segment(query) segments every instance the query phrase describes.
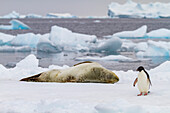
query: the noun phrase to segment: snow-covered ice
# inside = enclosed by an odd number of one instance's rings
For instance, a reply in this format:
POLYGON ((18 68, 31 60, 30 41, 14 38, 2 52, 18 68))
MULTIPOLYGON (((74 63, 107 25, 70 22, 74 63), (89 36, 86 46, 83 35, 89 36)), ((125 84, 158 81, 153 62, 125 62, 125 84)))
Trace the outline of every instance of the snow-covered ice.
POLYGON ((110 113, 116 113, 120 112, 125 113, 137 113, 135 112, 144 113, 169 113, 170 109, 170 91, 169 87, 170 75, 169 77, 170 72, 168 66, 170 65, 170 61, 167 61, 155 68, 150 70, 147 70, 150 75, 152 83, 151 92, 148 96, 144 96, 138 97, 138 89, 132 86, 134 80, 137 76, 137 72, 130 70, 126 72, 122 71, 112 71, 117 74, 120 79, 118 83, 114 84, 110 84, 82 83, 50 83, 38 82, 40 83, 32 82, 21 82, 19 81, 21 78, 36 74, 50 69, 50 68, 58 68, 63 69, 69 66, 51 66, 48 68, 42 68, 38 66, 38 60, 35 56, 31 54, 17 64, 16 67, 9 69, 6 68, 2 65, 0 65, 0 112, 7 113, 7 112, 28 113, 35 113, 39 112, 43 113, 47 112, 52 113, 110 113))
POLYGON ((18 20, 14 19, 9 22, 11 25, 0 25, 0 29, 9 30, 13 30, 26 29, 31 29, 29 26, 18 20))
POLYGON ((126 0, 128 1, 124 4, 120 4, 116 2, 111 2, 113 3, 109 4, 108 12, 108 16, 115 18, 115 17, 122 18, 169 18, 170 16, 170 3, 161 3, 159 2, 144 4, 134 2, 131 0, 126 0))
POLYGON ((39 40, 41 37, 41 35, 39 34, 36 35, 32 33, 27 33, 25 34, 18 34, 15 38, 10 41, 10 44, 13 46, 28 46, 34 48, 36 48, 37 44, 38 44, 39 40))

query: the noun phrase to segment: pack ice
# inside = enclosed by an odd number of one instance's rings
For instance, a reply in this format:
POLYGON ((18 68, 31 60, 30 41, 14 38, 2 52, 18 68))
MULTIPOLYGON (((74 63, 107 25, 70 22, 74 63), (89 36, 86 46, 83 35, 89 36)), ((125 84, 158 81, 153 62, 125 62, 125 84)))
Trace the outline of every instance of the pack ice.
POLYGON ((92 35, 81 34, 79 33, 75 33, 65 28, 64 28, 57 26, 52 26, 51 28, 51 32, 43 35, 31 33, 21 34, 16 35, 18 36, 7 35, 2 33, 1 44, 1 48, 3 45, 3 49, 1 49, 1 52, 4 48, 4 52, 6 49, 5 48, 7 45, 9 50, 10 46, 13 51, 13 48, 11 47, 17 47, 19 46, 24 48, 22 49, 24 49, 28 47, 33 50, 36 50, 46 52, 52 52, 71 51, 82 51, 80 52, 89 51, 93 51, 97 52, 106 51, 117 51, 121 46, 121 40, 118 38, 113 38, 106 40, 98 40, 96 36, 92 35), (13 38, 8 38, 9 40, 7 41, 3 41, 7 39, 5 39, 4 34, 6 37, 8 36, 13 38))

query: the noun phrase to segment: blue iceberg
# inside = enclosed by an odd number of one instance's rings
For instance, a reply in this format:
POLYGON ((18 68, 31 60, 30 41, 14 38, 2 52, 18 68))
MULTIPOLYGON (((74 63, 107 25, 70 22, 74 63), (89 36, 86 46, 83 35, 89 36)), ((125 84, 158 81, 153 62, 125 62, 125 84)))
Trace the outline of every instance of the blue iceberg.
POLYGON ((14 19, 10 21, 10 24, 12 25, 0 25, 0 29, 7 30, 18 30, 22 29, 26 30, 31 29, 29 26, 18 20, 14 19))

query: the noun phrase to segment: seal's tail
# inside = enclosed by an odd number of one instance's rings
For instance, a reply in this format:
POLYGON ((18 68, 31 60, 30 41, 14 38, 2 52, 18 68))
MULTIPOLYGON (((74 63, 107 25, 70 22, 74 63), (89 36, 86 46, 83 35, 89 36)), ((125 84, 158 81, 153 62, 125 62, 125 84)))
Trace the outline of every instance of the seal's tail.
POLYGON ((42 73, 29 77, 21 79, 20 81, 29 81, 27 82, 31 81, 38 82, 38 78, 41 74, 42 73))

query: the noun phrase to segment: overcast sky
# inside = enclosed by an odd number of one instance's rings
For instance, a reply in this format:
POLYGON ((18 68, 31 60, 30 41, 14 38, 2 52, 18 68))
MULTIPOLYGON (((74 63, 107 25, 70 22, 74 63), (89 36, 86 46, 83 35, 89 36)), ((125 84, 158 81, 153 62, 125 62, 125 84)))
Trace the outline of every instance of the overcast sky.
MULTIPOLYGON (((112 2, 117 2, 121 3, 121 4, 126 2, 126 0, 0 0, 0 14, 1 16, 9 13, 13 11, 15 11, 21 14, 35 13, 36 14, 45 15, 50 12, 55 13, 71 13, 72 15, 81 16, 105 16, 107 15, 107 11, 108 5, 109 4, 112 2)), ((166 2, 164 3, 170 2, 170 0, 132 0, 139 3, 162 2, 166 2)))

